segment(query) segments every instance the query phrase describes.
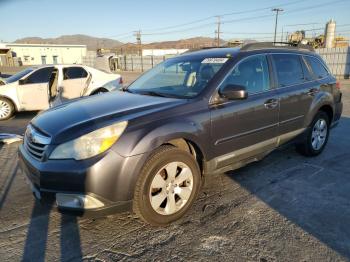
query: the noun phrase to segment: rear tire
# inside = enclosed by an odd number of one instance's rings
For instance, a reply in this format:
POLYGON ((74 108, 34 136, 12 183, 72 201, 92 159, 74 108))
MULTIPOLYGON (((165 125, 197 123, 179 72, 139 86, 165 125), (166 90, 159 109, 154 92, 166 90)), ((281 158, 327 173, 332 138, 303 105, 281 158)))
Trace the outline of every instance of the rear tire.
POLYGON ((0 120, 6 120, 12 117, 15 111, 15 108, 13 104, 9 99, 2 97, 0 97, 0 120))
POLYGON ((162 146, 155 150, 144 166, 137 181, 134 193, 133 210, 138 217, 150 224, 157 226, 164 226, 182 217, 190 208, 194 202, 200 190, 201 182, 201 173, 198 164, 193 156, 187 152, 172 146, 162 146))
POLYGON ((297 151, 302 154, 310 157, 319 155, 324 149, 328 141, 330 128, 330 120, 327 114, 323 111, 319 111, 316 115, 310 126, 305 134, 301 143, 297 144, 297 151))

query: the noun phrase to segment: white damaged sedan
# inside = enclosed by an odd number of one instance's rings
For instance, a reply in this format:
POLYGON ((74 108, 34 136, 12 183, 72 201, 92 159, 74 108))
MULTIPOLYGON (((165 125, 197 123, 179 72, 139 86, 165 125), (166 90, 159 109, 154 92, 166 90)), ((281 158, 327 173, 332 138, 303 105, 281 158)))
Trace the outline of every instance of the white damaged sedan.
POLYGON ((36 111, 48 109, 50 105, 50 98, 52 95, 50 91, 54 90, 56 101, 62 102, 79 97, 92 95, 104 92, 114 91, 121 87, 122 83, 122 77, 118 74, 107 73, 84 65, 46 65, 44 66, 28 68, 8 78, 4 79, 4 85, 0 85, 0 120, 9 119, 15 112, 26 111, 36 111))

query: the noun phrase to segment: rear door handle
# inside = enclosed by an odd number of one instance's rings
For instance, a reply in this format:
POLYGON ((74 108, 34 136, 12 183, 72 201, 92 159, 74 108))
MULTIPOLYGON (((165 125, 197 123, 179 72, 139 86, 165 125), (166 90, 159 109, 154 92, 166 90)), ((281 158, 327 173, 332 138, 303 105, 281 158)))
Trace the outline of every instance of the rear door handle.
POLYGON ((279 102, 277 101, 279 100, 272 98, 274 99, 270 99, 266 101, 265 102, 264 104, 265 108, 270 109, 275 108, 277 107, 279 102))
POLYGON ((313 88, 309 90, 307 94, 311 96, 313 96, 319 92, 320 91, 316 88, 313 88))

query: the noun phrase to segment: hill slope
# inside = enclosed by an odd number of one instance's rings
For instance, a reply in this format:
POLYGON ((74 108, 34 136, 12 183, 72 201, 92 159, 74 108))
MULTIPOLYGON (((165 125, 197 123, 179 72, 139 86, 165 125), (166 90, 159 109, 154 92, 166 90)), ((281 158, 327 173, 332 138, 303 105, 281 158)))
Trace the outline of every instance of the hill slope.
POLYGON ((74 44, 87 45, 88 50, 95 50, 98 48, 105 48, 109 49, 111 48, 115 48, 123 44, 119 41, 111 39, 105 38, 99 38, 86 35, 77 34, 75 35, 65 35, 55 38, 48 38, 32 37, 28 37, 16 40, 15 43, 19 43, 40 44, 74 44))

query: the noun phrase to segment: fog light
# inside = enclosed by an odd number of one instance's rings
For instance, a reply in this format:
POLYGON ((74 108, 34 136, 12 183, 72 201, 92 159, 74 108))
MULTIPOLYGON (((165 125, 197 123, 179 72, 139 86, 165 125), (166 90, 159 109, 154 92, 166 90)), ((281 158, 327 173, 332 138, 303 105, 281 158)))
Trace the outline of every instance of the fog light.
POLYGON ((57 193, 56 196, 56 202, 58 206, 59 207, 63 208, 82 209, 92 209, 102 207, 105 205, 102 202, 95 198, 89 195, 69 194, 57 193))

